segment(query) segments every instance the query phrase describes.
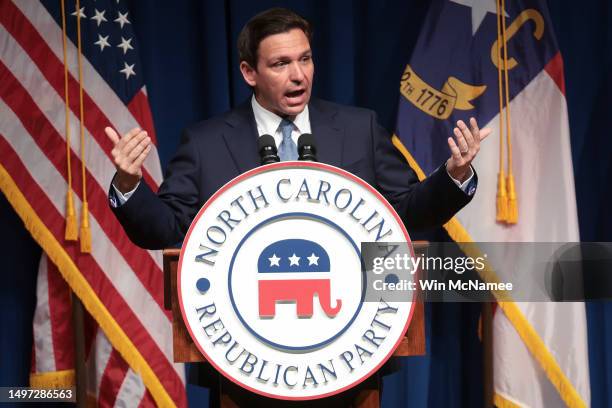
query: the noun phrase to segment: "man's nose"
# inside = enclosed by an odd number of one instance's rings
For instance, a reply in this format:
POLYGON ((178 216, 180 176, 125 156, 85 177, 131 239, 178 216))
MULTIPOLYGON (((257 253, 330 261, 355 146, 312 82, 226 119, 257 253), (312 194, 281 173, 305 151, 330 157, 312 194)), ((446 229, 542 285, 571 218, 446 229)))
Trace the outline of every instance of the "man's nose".
POLYGON ((302 68, 299 63, 299 62, 295 61, 294 62, 290 64, 290 80, 296 83, 301 83, 304 79, 304 73, 302 68))

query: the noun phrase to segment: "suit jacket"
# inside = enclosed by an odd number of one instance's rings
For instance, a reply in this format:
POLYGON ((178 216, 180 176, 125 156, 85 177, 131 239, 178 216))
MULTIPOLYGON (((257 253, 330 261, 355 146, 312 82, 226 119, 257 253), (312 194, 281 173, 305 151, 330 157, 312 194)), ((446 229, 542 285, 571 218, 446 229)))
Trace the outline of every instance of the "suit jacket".
MULTIPOLYGON (((168 166, 164 180, 156 195, 143 180, 127 202, 113 210, 132 241, 143 248, 158 249, 175 245, 182 241, 192 220, 205 201, 228 181, 246 171, 259 166, 256 123, 249 100, 239 107, 221 116, 201 122, 185 130, 180 147, 168 166)), ((451 179, 443 166, 421 183, 400 153, 392 144, 388 134, 377 122, 375 113, 365 109, 345 106, 313 98, 308 105, 312 132, 316 142, 319 161, 342 168, 360 177, 380 191, 402 217, 408 231, 440 226, 471 200, 451 179)))

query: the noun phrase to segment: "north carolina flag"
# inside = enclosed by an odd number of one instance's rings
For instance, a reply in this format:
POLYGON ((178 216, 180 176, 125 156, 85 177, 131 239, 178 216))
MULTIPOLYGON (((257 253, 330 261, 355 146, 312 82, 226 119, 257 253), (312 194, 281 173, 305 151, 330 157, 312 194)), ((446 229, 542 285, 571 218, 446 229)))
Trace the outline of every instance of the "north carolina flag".
MULTIPOLYGON (((401 80, 395 143, 423 179, 450 156, 446 140, 458 120, 476 116, 480 126, 493 128, 493 134, 483 144, 474 165, 479 177, 478 191, 473 201, 445 226, 450 236, 457 242, 511 241, 530 242, 576 242, 579 237, 562 60, 544 1, 519 1, 497 2, 493 0, 435 0, 431 5, 414 52, 401 80)), ((585 307, 583 303, 520 303, 506 302, 498 304, 494 319, 494 371, 495 403, 499 406, 588 406, 590 397, 585 307)))

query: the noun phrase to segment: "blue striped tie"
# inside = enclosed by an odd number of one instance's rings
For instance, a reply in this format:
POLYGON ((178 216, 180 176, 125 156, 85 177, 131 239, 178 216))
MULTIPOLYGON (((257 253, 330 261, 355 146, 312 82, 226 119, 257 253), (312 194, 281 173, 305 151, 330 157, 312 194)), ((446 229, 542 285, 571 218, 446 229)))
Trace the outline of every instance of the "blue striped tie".
POLYGON ((283 138, 280 144, 278 150, 280 161, 297 160, 298 158, 297 146, 291 137, 291 135, 293 128, 293 122, 286 119, 283 119, 280 124, 280 128, 282 133, 283 138))

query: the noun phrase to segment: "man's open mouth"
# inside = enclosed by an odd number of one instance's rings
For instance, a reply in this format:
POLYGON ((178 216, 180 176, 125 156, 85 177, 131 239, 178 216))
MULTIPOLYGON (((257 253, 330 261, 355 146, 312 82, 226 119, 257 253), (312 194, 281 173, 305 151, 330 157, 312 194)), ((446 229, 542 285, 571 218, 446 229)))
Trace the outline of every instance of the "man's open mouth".
POLYGON ((302 90, 298 90, 286 93, 285 95, 290 98, 293 98, 298 97, 304 94, 305 90, 301 89, 302 90))

